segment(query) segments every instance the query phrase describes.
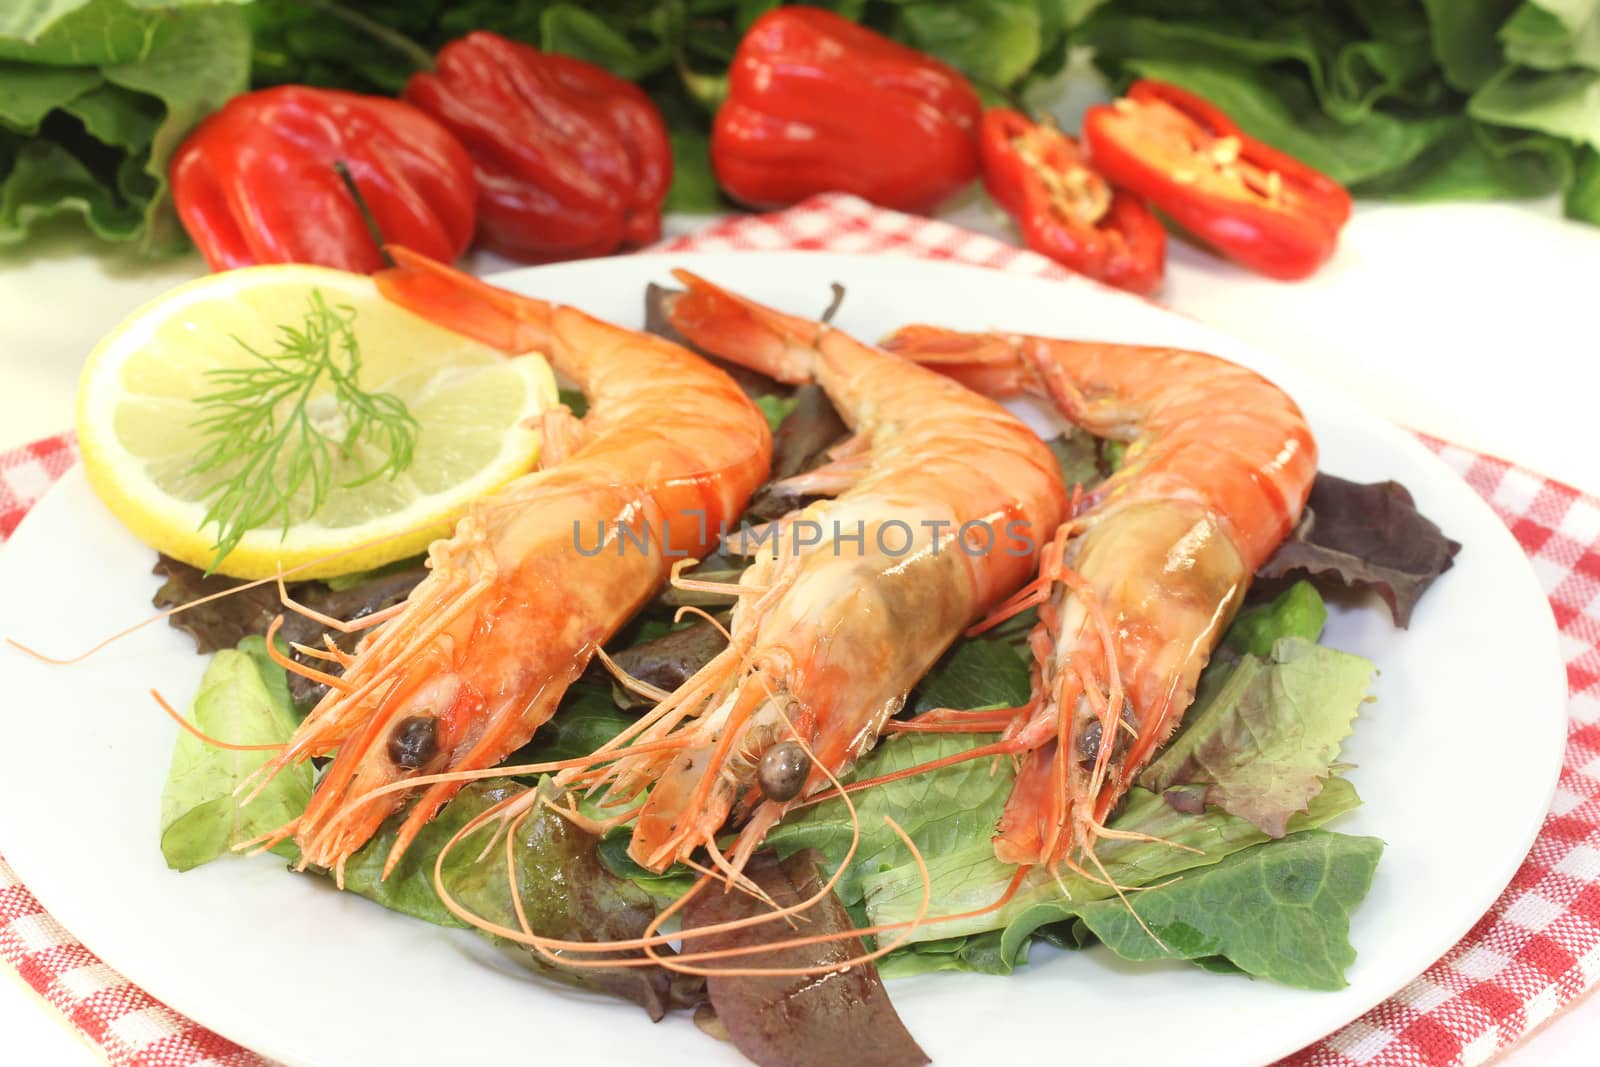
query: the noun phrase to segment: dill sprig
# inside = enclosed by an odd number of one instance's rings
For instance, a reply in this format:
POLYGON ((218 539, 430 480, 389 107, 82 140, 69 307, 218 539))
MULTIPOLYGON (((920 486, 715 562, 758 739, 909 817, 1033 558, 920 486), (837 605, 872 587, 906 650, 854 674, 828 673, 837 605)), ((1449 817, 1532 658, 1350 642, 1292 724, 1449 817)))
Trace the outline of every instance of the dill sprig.
POLYGON ((309 515, 322 506, 331 488, 334 462, 349 458, 358 444, 366 444, 384 459, 343 486, 356 488, 384 476, 395 477, 409 467, 414 457, 418 424, 398 396, 365 391, 357 381, 362 360, 353 326, 355 308, 329 305, 319 290, 313 290, 304 323, 279 326, 276 352, 262 352, 233 337, 252 359, 247 365, 206 371, 218 388, 196 398, 205 415, 193 423, 208 439, 196 457, 195 473, 218 472, 219 480, 204 491, 210 502, 200 527, 217 526, 212 571, 237 545, 245 533, 279 519, 285 536, 294 518, 291 508, 297 495, 310 483, 309 515))

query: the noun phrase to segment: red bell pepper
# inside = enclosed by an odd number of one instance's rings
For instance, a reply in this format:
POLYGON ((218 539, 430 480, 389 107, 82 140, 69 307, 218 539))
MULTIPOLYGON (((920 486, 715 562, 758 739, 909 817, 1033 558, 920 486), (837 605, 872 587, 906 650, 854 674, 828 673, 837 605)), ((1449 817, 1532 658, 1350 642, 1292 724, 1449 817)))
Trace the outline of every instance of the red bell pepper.
POLYGON ((1124 99, 1088 109, 1083 123, 1093 166, 1114 184, 1139 194, 1182 227, 1239 263, 1271 277, 1288 280, 1308 276, 1334 252, 1338 235, 1352 208, 1349 194, 1337 182, 1301 162, 1246 135, 1221 110, 1189 92, 1159 81, 1137 81, 1124 99))
POLYGON ((479 188, 478 227, 481 243, 515 259, 546 261, 602 255, 659 238, 662 205, 672 179, 672 158, 666 128, 657 108, 639 88, 590 63, 533 48, 487 32, 474 32, 438 51, 435 71, 412 76, 403 98, 436 118, 461 140, 475 163, 479 188))
POLYGON ((980 139, 984 183, 989 195, 1017 221, 1026 246, 1081 274, 1142 295, 1150 295, 1159 287, 1164 270, 1165 232, 1160 222, 1136 195, 1114 188, 1090 167, 1076 142, 1053 126, 1034 123, 1024 115, 1008 108, 992 108, 985 113, 980 139))
POLYGON ((462 146, 434 120, 407 104, 375 96, 286 85, 240 95, 203 121, 179 148, 170 171, 175 204, 182 223, 214 271, 262 263, 303 262, 372 273, 385 264, 359 206, 333 164, 343 161, 383 238, 446 262, 463 253, 472 238, 477 192, 471 162, 462 146))
POLYGON ((732 198, 754 207, 779 207, 829 190, 848 191, 887 208, 927 212, 972 181, 979 171, 976 137, 982 106, 972 86, 955 69, 826 10, 790 5, 763 14, 750 27, 737 48, 729 74, 729 90, 713 125, 711 152, 716 179, 732 198))

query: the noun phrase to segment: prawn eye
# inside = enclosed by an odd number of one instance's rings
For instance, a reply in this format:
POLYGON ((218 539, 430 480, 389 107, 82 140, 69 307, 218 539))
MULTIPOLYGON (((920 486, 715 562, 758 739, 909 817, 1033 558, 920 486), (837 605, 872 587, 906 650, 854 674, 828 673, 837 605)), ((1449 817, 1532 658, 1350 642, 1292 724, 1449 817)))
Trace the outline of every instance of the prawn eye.
POLYGON ((1103 727, 1101 721, 1093 720, 1086 725, 1079 736, 1078 743, 1080 762, 1086 765, 1093 764, 1098 758, 1103 737, 1103 727))
POLYGON ((811 770, 811 761, 801 746, 793 741, 785 741, 774 745, 763 754, 758 767, 757 780, 761 790, 767 799, 783 802, 793 799, 801 790, 811 770))
POLYGON ((435 755, 438 749, 436 733, 437 719, 430 715, 414 715, 401 720, 395 725, 390 734, 387 751, 390 761, 398 767, 411 770, 419 769, 435 755))

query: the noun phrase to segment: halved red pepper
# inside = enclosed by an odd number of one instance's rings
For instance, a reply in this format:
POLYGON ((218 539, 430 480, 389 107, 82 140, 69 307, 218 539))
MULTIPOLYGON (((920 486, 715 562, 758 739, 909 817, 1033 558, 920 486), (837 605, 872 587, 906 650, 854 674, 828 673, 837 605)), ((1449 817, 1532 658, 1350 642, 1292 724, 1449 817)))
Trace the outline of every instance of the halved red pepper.
POLYGON ((784 207, 816 193, 838 190, 855 194, 882 206, 908 211, 928 211, 971 182, 978 172, 976 134, 982 108, 974 88, 953 68, 831 12, 813 7, 784 5, 761 16, 749 28, 735 52, 729 74, 729 92, 714 121, 711 145, 713 168, 719 184, 732 198, 754 207, 784 207))
POLYGON ((657 108, 642 90, 591 63, 534 48, 482 30, 445 45, 437 54, 435 71, 415 74, 404 89, 404 99, 434 117, 460 139, 475 163, 479 189, 478 230, 481 243, 518 260, 549 261, 602 255, 659 238, 662 206, 673 174, 668 132, 657 108))
POLYGON ((1113 187, 1091 168, 1076 142, 1053 126, 1036 123, 1017 111, 996 107, 985 112, 980 138, 984 184, 991 197, 1016 219, 1027 246, 1081 274, 1142 295, 1149 295, 1159 287, 1164 269, 1165 232, 1160 222, 1137 196, 1113 187))
POLYGON ((470 158, 455 138, 430 117, 401 101, 341 91, 285 86, 236 96, 195 129, 176 152, 170 172, 175 205, 184 226, 214 271, 262 263, 301 262, 371 273, 385 264, 358 204, 333 164, 343 162, 384 240, 400 244, 447 263, 465 251, 473 235, 477 190, 470 158))
POLYGON ((1347 190, 1321 172, 1244 134, 1224 112, 1194 94, 1163 82, 1140 80, 1115 104, 1091 107, 1084 117, 1084 132, 1093 166, 1114 184, 1141 195, 1180 226, 1235 261, 1270 277, 1288 280, 1307 277, 1333 253, 1340 230, 1350 215, 1351 201, 1347 190))

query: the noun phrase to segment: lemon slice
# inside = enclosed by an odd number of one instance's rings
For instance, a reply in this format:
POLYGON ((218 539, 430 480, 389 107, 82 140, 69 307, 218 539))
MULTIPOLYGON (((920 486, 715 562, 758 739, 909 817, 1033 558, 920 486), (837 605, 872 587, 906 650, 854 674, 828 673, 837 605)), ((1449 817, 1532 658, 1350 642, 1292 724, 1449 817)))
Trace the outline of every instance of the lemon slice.
MULTIPOLYGON (((541 438, 527 420, 556 403, 556 384, 546 361, 535 354, 511 358, 384 300, 369 277, 307 265, 275 265, 227 271, 180 286, 140 309, 101 342, 87 360, 78 391, 77 430, 90 483, 111 511, 148 545, 200 568, 213 563, 217 526, 202 527, 208 493, 222 472, 198 472, 195 458, 209 439, 195 423, 208 411, 196 399, 222 387, 209 371, 251 365, 248 348, 267 354, 278 352, 281 326, 303 327, 315 292, 331 307, 350 308, 361 361, 358 383, 365 392, 386 392, 400 398, 418 425, 412 462, 398 475, 351 485, 384 461, 370 446, 335 453, 326 498, 313 512, 309 485, 290 500, 288 529, 280 521, 248 531, 217 569, 235 577, 256 578, 295 568, 299 579, 365 570, 420 552, 435 538, 448 534, 467 504, 533 467, 541 438)), ((328 392, 305 405, 315 425, 331 438, 341 437, 339 409, 328 392)))

